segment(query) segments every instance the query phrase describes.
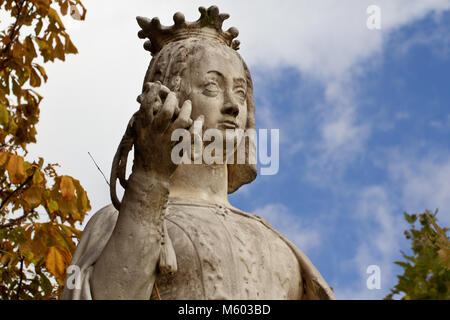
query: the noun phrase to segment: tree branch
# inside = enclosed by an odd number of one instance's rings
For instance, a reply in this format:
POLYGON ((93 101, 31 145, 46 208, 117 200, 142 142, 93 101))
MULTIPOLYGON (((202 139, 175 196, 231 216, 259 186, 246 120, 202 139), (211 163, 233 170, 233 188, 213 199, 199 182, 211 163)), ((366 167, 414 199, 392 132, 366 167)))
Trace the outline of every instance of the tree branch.
POLYGON ((16 294, 16 298, 14 299, 19 300, 19 297, 21 289, 23 278, 23 264, 24 258, 22 258, 20 262, 20 278, 17 291, 16 294))
POLYGON ((104 178, 106 182, 108 185, 109 186, 110 186, 110 182, 109 184, 108 180, 105 175, 96 162, 90 153, 89 151, 88 153, 89 155, 97 168, 100 172, 104 178))
POLYGON ((35 212, 34 210, 31 210, 27 212, 26 213, 19 217, 14 219, 10 219, 8 223, 1 225, 0 224, 0 229, 8 228, 16 224, 21 221, 27 217, 32 213, 36 213, 35 212))
POLYGON ((22 189, 32 178, 34 174, 34 170, 33 173, 29 176, 27 178, 22 184, 20 184, 18 188, 17 188, 6 197, 2 202, 0 206, 0 210, 3 209, 3 208, 9 200, 14 194, 22 189))
POLYGON ((10 41, 2 50, 2 55, 6 53, 9 49, 12 43, 13 43, 17 33, 20 29, 23 26, 21 25, 18 26, 18 22, 20 18, 22 11, 23 8, 25 7, 26 3, 29 0, 22 0, 21 2, 17 3, 18 12, 16 18, 16 19, 11 30, 11 34, 9 36, 10 41), (17 31, 16 29, 17 27, 17 31))
POLYGON ((5 64, 8 60, 7 56, 6 55, 15 40, 16 37, 23 24, 18 23, 22 13, 23 8, 26 7, 28 0, 21 0, 23 1, 17 3, 18 13, 17 11, 16 19, 11 30, 11 32, 9 36, 8 36, 10 40, 8 44, 1 50, 1 55, 0 66, 3 70, 4 68, 5 64))

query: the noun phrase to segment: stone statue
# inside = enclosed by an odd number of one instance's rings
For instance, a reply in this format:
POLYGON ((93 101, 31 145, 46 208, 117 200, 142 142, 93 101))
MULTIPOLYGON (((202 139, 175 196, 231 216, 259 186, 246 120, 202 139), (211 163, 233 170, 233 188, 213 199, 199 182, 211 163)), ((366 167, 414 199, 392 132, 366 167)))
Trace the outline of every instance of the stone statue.
MULTIPOLYGON (((68 273, 63 299, 335 299, 333 292, 307 257, 296 247, 260 217, 243 212, 230 205, 226 196, 256 178, 256 165, 248 163, 242 164, 232 163, 225 158, 223 164, 175 164, 171 158, 171 150, 174 144, 170 135, 177 129, 185 129, 195 136, 210 127, 218 130, 255 128, 254 114, 255 110, 251 76, 245 63, 238 53, 237 28, 222 31, 222 22, 229 17, 213 6, 208 9, 200 7, 201 17, 195 22, 186 22, 181 12, 174 15, 174 27, 162 27, 158 19, 137 18, 140 28, 139 37, 150 39, 143 45, 153 56, 145 77, 142 94, 138 98, 140 108, 131 119, 114 159, 111 177, 111 195, 113 204, 98 211, 87 224, 70 265, 78 268, 76 280, 68 273), (125 179, 126 156, 134 146, 134 164, 129 180, 125 179), (116 179, 126 188, 121 202, 116 198, 116 179)), ((236 146, 247 141, 234 137, 236 146)), ((246 155, 250 152, 246 145, 246 155)))

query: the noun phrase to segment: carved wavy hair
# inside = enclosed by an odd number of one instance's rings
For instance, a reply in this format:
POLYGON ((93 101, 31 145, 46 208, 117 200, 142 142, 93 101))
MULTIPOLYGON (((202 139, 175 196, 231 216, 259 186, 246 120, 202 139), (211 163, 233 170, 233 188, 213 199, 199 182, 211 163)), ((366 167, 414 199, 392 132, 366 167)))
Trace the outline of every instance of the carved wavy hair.
MULTIPOLYGON (((181 105, 191 92, 190 83, 184 79, 184 72, 188 67, 190 61, 190 57, 201 50, 206 50, 208 46, 221 46, 226 50, 232 51, 239 59, 242 62, 245 73, 247 85, 247 94, 246 98, 247 110, 247 114, 246 129, 255 129, 255 105, 253 93, 253 86, 251 76, 248 67, 240 55, 234 50, 224 45, 213 40, 199 39, 191 39, 193 38, 170 43, 163 47, 161 51, 152 58, 144 79, 144 83, 160 81, 164 85, 177 94, 181 105)), ((227 164, 228 174, 228 193, 232 193, 243 185, 251 182, 256 178, 257 172, 257 168, 255 164, 250 164, 248 160, 250 151, 248 139, 244 138, 240 143, 246 143, 245 148, 246 164, 237 164, 235 160, 233 164, 227 164)))

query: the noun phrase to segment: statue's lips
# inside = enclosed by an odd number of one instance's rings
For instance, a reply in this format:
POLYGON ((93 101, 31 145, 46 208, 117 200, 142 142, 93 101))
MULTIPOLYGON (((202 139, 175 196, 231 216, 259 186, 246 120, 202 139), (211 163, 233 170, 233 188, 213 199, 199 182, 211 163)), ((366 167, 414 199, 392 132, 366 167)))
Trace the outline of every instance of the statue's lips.
POLYGON ((220 123, 219 122, 219 126, 226 128, 233 129, 239 128, 238 127, 237 123, 233 121, 226 120, 224 121, 220 123))

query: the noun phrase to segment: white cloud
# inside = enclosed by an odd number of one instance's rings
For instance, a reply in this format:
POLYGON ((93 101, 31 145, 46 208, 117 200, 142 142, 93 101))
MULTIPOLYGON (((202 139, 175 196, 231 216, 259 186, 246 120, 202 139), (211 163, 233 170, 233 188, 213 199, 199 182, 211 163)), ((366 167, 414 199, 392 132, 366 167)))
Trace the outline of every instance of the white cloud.
POLYGON ((446 130, 450 129, 450 114, 448 114, 445 118, 445 116, 438 120, 433 120, 429 122, 429 125, 434 128, 438 130, 446 130))
POLYGON ((322 149, 322 155, 331 160, 338 160, 345 156, 344 160, 352 159, 355 155, 363 150, 365 141, 369 135, 370 129, 368 124, 362 124, 357 117, 357 107, 356 98, 352 90, 352 84, 342 79, 340 81, 329 83, 327 87, 325 96, 328 106, 327 110, 322 110, 323 116, 323 120, 321 128, 321 134, 322 142, 319 147, 322 149))
POLYGON ((320 246, 321 238, 318 228, 303 224, 299 214, 290 211, 285 205, 277 203, 272 204, 268 204, 263 207, 253 210, 253 213, 266 219, 271 225, 285 236, 302 250, 305 251, 320 246))
POLYGON ((450 154, 436 151, 432 154, 425 154, 402 152, 393 152, 390 156, 389 164, 388 168, 393 182, 400 187, 401 202, 406 212, 413 213, 420 213, 427 209, 433 211, 439 208, 438 219, 445 227, 450 226, 450 154))
POLYGON ((445 23, 441 24, 440 23, 443 18, 442 14, 437 13, 433 17, 436 23, 431 26, 427 26, 420 30, 417 30, 414 34, 402 33, 397 34, 396 37, 391 39, 391 41, 396 43, 394 54, 401 56, 408 54, 408 52, 417 47, 425 46, 431 49, 431 53, 433 53, 436 58, 448 59, 450 51, 450 40, 448 36, 448 27, 445 23))
POLYGON ((395 275, 402 271, 393 262, 404 259, 398 254, 404 241, 403 231, 407 229, 408 225, 404 220, 402 212, 419 213, 427 209, 441 208, 438 218, 442 226, 448 227, 450 223, 450 215, 448 211, 450 204, 450 155, 443 152, 436 152, 432 155, 428 154, 424 155, 414 154, 410 152, 390 151, 385 164, 390 175, 388 182, 383 186, 377 185, 363 188, 356 196, 356 208, 351 217, 358 229, 357 233, 358 244, 355 254, 352 258, 341 262, 340 268, 345 273, 354 273, 354 280, 346 283, 338 283, 335 288, 337 296, 341 299, 380 299, 387 295, 389 291, 397 282, 395 275), (367 277, 366 270, 369 265, 378 265, 381 269, 381 290, 369 290, 366 286, 367 277))
POLYGON ((401 212, 396 212, 392 204, 392 200, 387 189, 380 186, 371 186, 363 189, 358 195, 356 209, 353 214, 354 224, 358 228, 357 233, 359 242, 354 256, 350 259, 341 262, 340 269, 348 273, 354 273, 354 280, 343 284, 339 284, 336 288, 336 294, 342 299, 381 299, 389 293, 389 289, 395 286, 394 261, 398 260, 400 245, 400 241, 403 236, 403 231, 406 227, 401 212), (369 290, 366 285, 366 281, 369 276, 366 272, 368 267, 372 265, 376 265, 380 267, 381 274, 381 289, 369 290))

